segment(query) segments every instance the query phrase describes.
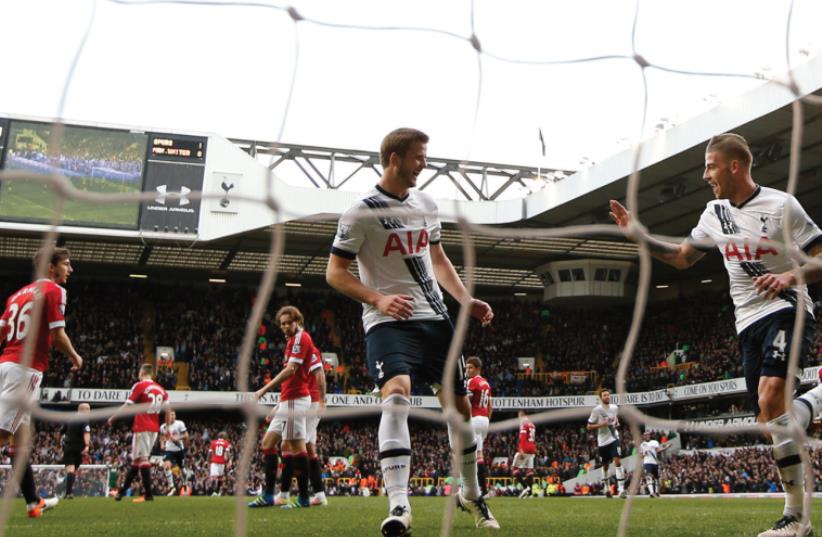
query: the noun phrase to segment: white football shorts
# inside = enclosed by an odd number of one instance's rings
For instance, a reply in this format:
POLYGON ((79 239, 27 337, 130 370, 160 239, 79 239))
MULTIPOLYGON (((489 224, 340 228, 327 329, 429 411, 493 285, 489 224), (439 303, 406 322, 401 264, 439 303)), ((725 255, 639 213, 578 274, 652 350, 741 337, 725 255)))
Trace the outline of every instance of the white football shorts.
POLYGON ((482 451, 485 439, 487 435, 489 426, 489 418, 485 416, 475 416, 470 419, 474 430, 476 443, 478 452, 482 451))
POLYGON ((287 401, 280 401, 274 416, 268 428, 269 432, 278 432, 283 440, 296 440, 300 439, 304 440, 307 438, 306 423, 306 413, 310 408, 311 401, 309 396, 287 401))
POLYGON ((14 434, 22 424, 30 424, 30 412, 25 410, 21 407, 20 402, 24 400, 34 403, 38 401, 40 393, 40 385, 42 378, 42 373, 34 369, 25 367, 15 362, 2 362, 0 366, 0 402, 0 429, 14 434))
POLYGON ((225 464, 214 463, 210 463, 209 476, 212 478, 219 477, 223 477, 225 474, 225 464))
POLYGON ((512 465, 513 467, 523 469, 534 469, 534 464, 535 454, 528 454, 517 452, 514 458, 512 465))
MULTIPOLYGON (((306 419, 306 443, 316 444, 317 438, 317 431, 320 420, 319 414, 314 416, 308 416, 306 419)), ((319 402, 310 402, 310 411, 319 411, 320 406, 319 402)))
POLYGON ((144 459, 148 460, 150 456, 158 435, 158 432, 134 432, 132 439, 132 460, 144 459))

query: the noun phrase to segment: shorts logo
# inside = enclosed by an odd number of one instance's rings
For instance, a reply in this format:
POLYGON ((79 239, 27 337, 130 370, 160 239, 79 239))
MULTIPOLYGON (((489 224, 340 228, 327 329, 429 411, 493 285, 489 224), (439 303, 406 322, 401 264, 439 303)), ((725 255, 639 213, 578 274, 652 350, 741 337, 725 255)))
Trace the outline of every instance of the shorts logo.
POLYGON ((384 376, 383 366, 383 362, 381 361, 377 361, 375 365, 376 369, 378 370, 378 374, 377 378, 381 380, 384 376))

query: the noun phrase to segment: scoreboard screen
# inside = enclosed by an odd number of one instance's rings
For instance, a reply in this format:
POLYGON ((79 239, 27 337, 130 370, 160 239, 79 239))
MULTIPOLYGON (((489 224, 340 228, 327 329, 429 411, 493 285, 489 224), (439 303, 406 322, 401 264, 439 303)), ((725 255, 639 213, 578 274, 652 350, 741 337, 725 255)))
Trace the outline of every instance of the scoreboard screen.
POLYGON ((174 234, 196 234, 199 223, 200 200, 190 193, 202 191, 205 172, 207 137, 63 124, 59 132, 55 132, 56 124, 0 117, 0 169, 21 172, 26 176, 20 179, 0 181, 0 221, 40 224, 50 224, 58 201, 49 184, 37 180, 38 175, 59 175, 67 179, 78 190, 103 194, 153 192, 152 200, 143 202, 90 203, 66 200, 61 213, 61 225, 146 231, 174 234))
POLYGON ((154 198, 143 203, 141 208, 140 229, 144 231, 166 233, 196 234, 199 223, 200 200, 191 198, 188 194, 202 190, 204 181, 207 138, 187 135, 151 133, 144 187, 144 191, 151 191, 157 194, 154 198))
POLYGON ((175 161, 204 162, 205 158, 206 138, 178 135, 172 135, 152 134, 151 141, 151 149, 149 157, 151 159, 175 161))
MULTIPOLYGON (((97 193, 136 193, 142 190, 148 137, 147 133, 85 126, 63 125, 57 141, 58 147, 54 147, 55 124, 48 123, 0 119, 0 145, 3 145, 2 169, 22 172, 30 176, 58 174, 66 178, 78 190, 97 193)), ((34 223, 51 223, 57 199, 48 184, 34 180, 4 180, 0 185, 0 220, 34 223)), ((62 224, 67 225, 137 229, 140 203, 135 202, 92 203, 65 200, 62 212, 62 224)))

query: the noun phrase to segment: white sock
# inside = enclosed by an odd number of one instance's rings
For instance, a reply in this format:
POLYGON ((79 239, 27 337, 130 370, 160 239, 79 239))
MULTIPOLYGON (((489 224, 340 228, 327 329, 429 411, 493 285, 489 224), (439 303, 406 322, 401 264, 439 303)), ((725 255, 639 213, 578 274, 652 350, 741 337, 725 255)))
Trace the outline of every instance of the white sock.
POLYGON ((389 512, 399 505, 405 507, 410 511, 410 504, 408 500, 408 484, 410 476, 411 444, 410 435, 408 427, 408 416, 410 408, 410 400, 402 395, 394 394, 385 399, 382 404, 382 414, 378 432, 380 464, 385 485, 386 493, 389 499, 389 512))
POLYGON ((174 486, 173 474, 170 470, 165 472, 166 480, 167 478, 167 483, 170 488, 173 488, 174 486))
POLYGON ((801 428, 806 429, 815 417, 819 415, 822 410, 822 383, 794 400, 792 406, 794 414, 801 428))
POLYGON ((620 466, 615 466, 615 472, 617 483, 618 493, 621 494, 624 492, 625 480, 625 474, 624 467, 620 466))
MULTIPOLYGON (((462 464, 460 470, 460 474, 462 482, 462 492, 464 497, 469 500, 475 500, 480 497, 481 493, 478 476, 476 452, 476 436, 470 422, 464 422, 470 427, 465 431, 459 431, 462 449, 462 464)), ((455 433, 449 425, 448 430, 449 442, 452 449, 456 443, 455 433)))
POLYGON ((654 495, 654 479, 653 477, 649 475, 650 476, 646 476, 646 483, 649 495, 654 495))
MULTIPOLYGON (((772 432, 773 452, 781 479, 783 488, 785 492, 785 506, 783 514, 801 518, 803 507, 804 477, 803 466, 799 452, 799 448, 792 438, 783 433, 772 432)), ((770 425, 779 425, 784 427, 789 424, 790 418, 788 414, 784 414, 769 422, 770 425)))

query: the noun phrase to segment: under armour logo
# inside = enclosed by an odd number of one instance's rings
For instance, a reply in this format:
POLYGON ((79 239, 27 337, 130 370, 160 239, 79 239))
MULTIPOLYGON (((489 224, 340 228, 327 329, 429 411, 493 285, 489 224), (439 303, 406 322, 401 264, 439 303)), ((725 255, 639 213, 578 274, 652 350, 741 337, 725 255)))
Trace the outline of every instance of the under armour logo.
MULTIPOLYGON (((155 188, 159 196, 155 198, 155 202, 161 205, 166 205, 166 198, 171 194, 175 194, 175 193, 167 191, 167 185, 161 185, 155 188)), ((182 185, 179 195, 179 205, 182 206, 188 205, 191 201, 186 197, 191 191, 190 189, 182 185)))
POLYGON ((378 375, 377 378, 381 380, 384 376, 383 366, 383 362, 381 361, 377 361, 375 365, 378 371, 378 375))
POLYGON ((225 191, 225 195, 219 202, 220 206, 224 208, 230 206, 230 201, 228 198, 229 191, 235 187, 234 183, 231 181, 227 181, 223 180, 221 184, 221 188, 225 191))

